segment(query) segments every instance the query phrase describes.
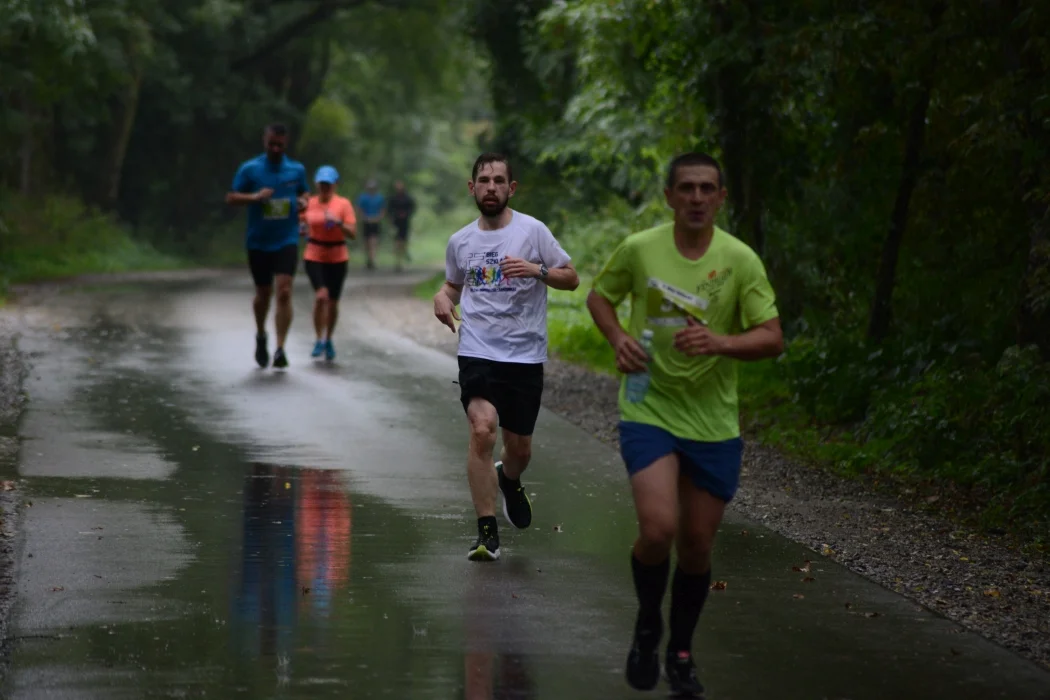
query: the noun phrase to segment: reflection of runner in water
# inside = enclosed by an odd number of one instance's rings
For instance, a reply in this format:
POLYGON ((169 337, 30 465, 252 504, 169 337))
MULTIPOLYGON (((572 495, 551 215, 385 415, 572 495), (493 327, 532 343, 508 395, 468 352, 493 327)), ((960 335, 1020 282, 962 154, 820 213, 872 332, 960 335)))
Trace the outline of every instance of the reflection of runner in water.
POLYGON ((275 314, 277 341, 272 363, 275 368, 287 367, 287 359, 283 348, 292 319, 292 281, 298 263, 298 211, 305 203, 303 197, 308 191, 305 170, 302 164, 285 156, 288 136, 286 126, 275 124, 266 128, 264 135, 265 153, 242 163, 234 177, 232 191, 226 194, 226 203, 232 205, 246 205, 248 209, 246 245, 249 266, 256 289, 253 307, 257 328, 255 359, 260 367, 267 367, 270 358, 267 341, 266 321, 276 280, 277 308, 275 314))
POLYGON ((350 562, 352 517, 350 501, 336 472, 310 469, 300 472, 299 494, 295 528, 297 561, 296 569, 299 586, 309 591, 301 597, 301 606, 310 608, 322 618, 329 615, 334 594, 348 583, 350 562))
POLYGON ((298 596, 295 566, 295 508, 296 488, 291 469, 255 463, 246 477, 244 490, 243 531, 240 580, 234 605, 235 616, 243 647, 253 655, 267 657, 286 657, 290 655, 296 618, 296 600, 298 596))
POLYGON ((487 573, 494 570, 483 568, 472 568, 464 601, 465 639, 464 682, 464 700, 536 700, 536 686, 525 653, 526 643, 522 626, 524 612, 507 607, 506 581, 503 577, 487 573))

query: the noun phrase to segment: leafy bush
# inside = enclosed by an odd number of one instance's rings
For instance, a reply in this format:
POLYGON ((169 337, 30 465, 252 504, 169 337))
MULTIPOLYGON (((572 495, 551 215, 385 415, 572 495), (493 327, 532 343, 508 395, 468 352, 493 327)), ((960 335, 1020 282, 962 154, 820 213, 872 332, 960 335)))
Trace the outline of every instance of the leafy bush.
POLYGON ((132 238, 129 231, 118 223, 114 218, 87 206, 77 198, 58 195, 29 199, 11 192, 0 190, 0 209, 3 213, 3 224, 0 228, 0 276, 12 282, 30 281, 84 273, 125 271, 135 269, 165 269, 180 266, 181 260, 157 252, 152 246, 132 238))

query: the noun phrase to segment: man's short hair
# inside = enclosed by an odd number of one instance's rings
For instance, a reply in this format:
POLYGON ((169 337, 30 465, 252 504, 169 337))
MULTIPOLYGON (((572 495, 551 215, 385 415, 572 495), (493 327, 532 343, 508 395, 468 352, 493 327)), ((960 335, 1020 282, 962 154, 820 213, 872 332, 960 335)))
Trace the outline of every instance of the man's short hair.
POLYGON ((265 128, 265 133, 271 133, 278 136, 284 136, 288 134, 288 129, 286 125, 282 123, 271 123, 265 128))
POLYGON ((502 154, 494 152, 485 152, 478 156, 474 164, 472 171, 472 181, 476 181, 480 169, 485 165, 496 163, 502 163, 506 165, 508 181, 513 181, 513 177, 511 165, 507 157, 502 154))
POLYGON ((722 169, 718 161, 712 156, 706 153, 700 152, 687 152, 679 155, 672 159, 667 172, 666 185, 667 189, 673 189, 676 183, 677 171, 679 167, 688 166, 707 166, 712 167, 718 172, 718 184, 719 188, 723 188, 723 174, 722 169))

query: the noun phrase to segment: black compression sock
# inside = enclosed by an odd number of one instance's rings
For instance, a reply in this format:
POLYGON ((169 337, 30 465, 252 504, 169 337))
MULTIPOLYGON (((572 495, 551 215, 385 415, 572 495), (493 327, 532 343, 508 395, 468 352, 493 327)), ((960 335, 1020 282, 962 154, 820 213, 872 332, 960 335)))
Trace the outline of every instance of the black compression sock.
POLYGON ((659 634, 662 628, 661 605, 666 588, 669 571, 669 559, 659 564, 653 565, 646 565, 639 561, 632 553, 631 561, 634 584, 639 603, 639 611, 636 623, 636 631, 642 630, 659 634))
POLYGON ((679 566, 675 572, 672 584, 672 599, 670 619, 670 636, 668 650, 670 654, 684 651, 689 652, 697 623, 707 598, 711 582, 711 571, 698 575, 686 574, 679 566))
POLYGON ((497 520, 495 516, 478 517, 478 528, 479 534, 484 532, 486 527, 491 536, 498 537, 498 529, 497 520))

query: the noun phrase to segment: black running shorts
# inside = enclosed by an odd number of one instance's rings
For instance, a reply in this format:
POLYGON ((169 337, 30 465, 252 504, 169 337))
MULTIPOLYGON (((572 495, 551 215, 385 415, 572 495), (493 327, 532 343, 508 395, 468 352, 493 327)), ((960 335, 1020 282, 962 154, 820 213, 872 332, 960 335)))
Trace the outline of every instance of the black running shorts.
POLYGON ((365 239, 378 237, 380 234, 380 223, 376 222, 365 222, 363 225, 363 235, 365 239))
POLYGON ((273 251, 267 251, 248 249, 247 252, 249 268, 256 287, 272 287, 275 275, 286 275, 295 276, 299 255, 298 244, 293 244, 273 251))
POLYGON ((501 362, 478 358, 460 356, 458 360, 461 401, 465 412, 473 398, 488 400, 496 408, 499 418, 499 426, 512 433, 523 436, 529 436, 533 433, 540 409, 544 374, 543 364, 532 364, 501 362))
POLYGON ((313 289, 317 291, 323 287, 328 289, 329 299, 336 300, 340 298, 348 268, 348 262, 329 263, 305 260, 304 267, 313 289))

